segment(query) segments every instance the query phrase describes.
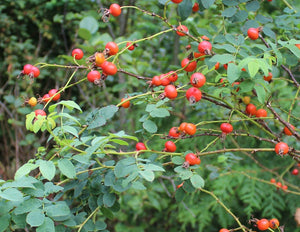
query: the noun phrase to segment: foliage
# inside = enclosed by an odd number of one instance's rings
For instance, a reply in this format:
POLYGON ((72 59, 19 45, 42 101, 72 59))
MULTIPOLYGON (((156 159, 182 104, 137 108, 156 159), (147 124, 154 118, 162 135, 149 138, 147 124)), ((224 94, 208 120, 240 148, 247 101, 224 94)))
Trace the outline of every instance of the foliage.
POLYGON ((300 50, 296 45, 300 44, 298 4, 285 1, 227 0, 184 0, 179 5, 168 1, 122 1, 122 14, 117 17, 109 16, 107 10, 112 2, 105 4, 87 1, 79 5, 74 1, 45 1, 40 8, 40 1, 31 0, 14 2, 4 1, 0 4, 1 20, 7 30, 1 30, 0 35, 7 39, 8 47, 3 41, 0 45, 2 53, 1 65, 5 78, 2 83, 1 117, 6 119, 0 134, 5 145, 1 152, 10 151, 3 162, 8 170, 11 159, 16 165, 16 171, 13 167, 3 176, 15 175, 0 180, 0 231, 28 230, 45 231, 216 231, 223 227, 231 228, 235 231, 247 231, 256 230, 255 219, 276 217, 287 231, 300 231, 293 218, 299 202, 299 177, 289 174, 293 168, 299 168, 300 155, 299 138, 299 66, 300 50), (185 93, 190 86, 190 72, 185 72, 179 63, 186 57, 198 63, 195 72, 200 72, 206 76, 206 83, 201 88, 202 98, 199 102, 187 101, 185 93), (172 71, 177 72, 178 78, 174 84, 179 95, 173 100, 166 98, 163 86, 152 86, 151 81, 153 76, 172 71), (28 99, 36 93, 41 96, 56 87, 62 99, 54 104, 53 98, 46 102, 39 98, 37 107, 23 106, 21 97, 28 99), (103 72, 104 66, 96 67, 95 52, 105 53, 107 60, 115 64, 118 70, 116 75, 108 76, 103 72), (179 127, 182 122, 193 123, 197 128, 196 134, 181 133, 178 139, 167 134, 172 127, 179 127), (268 116, 260 118, 245 113, 245 96, 250 96, 252 103, 268 112, 268 116), (26 75, 20 74, 24 78, 15 79, 25 63, 35 64, 41 71, 40 76, 33 79, 26 75), (206 50, 198 59, 195 55, 200 42, 209 39, 213 50, 206 50), (287 143, 290 149, 287 155, 275 154, 275 145, 281 141, 287 143), (119 45, 119 52, 111 57, 104 45, 113 40, 119 45), (201 164, 189 165, 184 156, 189 153, 195 153, 201 160, 201 164), (93 84, 86 79, 90 70, 98 70, 102 77, 93 84), (260 38, 252 41, 246 34, 250 27, 259 28, 260 38), (84 50, 84 59, 78 60, 69 55, 74 47, 84 50), (178 149, 174 152, 165 151, 164 145, 168 139, 174 141, 178 149), (226 134, 219 129, 222 122, 229 122, 233 127, 233 132, 226 134), (190 31, 183 36, 177 36, 176 27, 181 24, 186 26, 190 31), (295 128, 290 137, 283 133, 283 128, 292 124, 295 128), (129 109, 122 108, 122 97, 131 102, 129 109), (37 116, 34 110, 43 108, 48 116, 37 116), (126 46, 127 42, 134 42, 137 46, 130 52, 126 46), (146 149, 141 150, 134 148, 138 142, 144 142, 146 149), (192 8, 197 1, 201 10, 193 13, 192 8), (16 151, 15 158, 7 145, 14 145, 16 151), (263 79, 271 72, 273 76, 271 82, 263 79), (39 38, 32 38, 31 33, 39 30, 39 38), (289 187, 284 190, 278 183, 289 187), (274 177, 277 183, 269 182, 274 177), (218 61, 221 68, 215 68, 218 61))

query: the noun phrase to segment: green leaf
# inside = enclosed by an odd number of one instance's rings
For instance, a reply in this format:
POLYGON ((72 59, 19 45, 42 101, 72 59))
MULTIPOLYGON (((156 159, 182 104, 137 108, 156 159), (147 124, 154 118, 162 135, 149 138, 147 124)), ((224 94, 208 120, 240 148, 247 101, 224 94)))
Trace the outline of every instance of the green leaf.
POLYGON ((39 199, 35 198, 31 198, 21 203, 14 211, 15 214, 17 215, 26 213, 38 208, 42 206, 42 201, 39 199))
MULTIPOLYGON (((224 5, 231 6, 235 6, 239 4, 240 3, 236 0, 224 0, 222 1, 224 5)), ((202 0, 204 1, 206 0, 202 0)))
POLYGON ((48 110, 51 114, 51 112, 55 112, 54 111, 58 105, 62 105, 66 107, 70 110, 76 109, 80 111, 81 113, 82 111, 79 105, 73 101, 69 100, 64 100, 62 101, 61 101, 57 103, 50 106, 48 110))
POLYGON ((201 2, 204 8, 205 6, 206 10, 208 8, 212 5, 214 4, 215 0, 201 0, 201 2))
POLYGON ((300 58, 300 49, 296 46, 293 44, 288 44, 284 47, 286 47, 296 56, 298 57, 296 58, 300 58))
POLYGON ((131 188, 138 190, 146 190, 147 188, 141 183, 142 182, 137 181, 133 182, 131 188))
POLYGON ((55 232, 55 228, 54 223, 52 219, 48 217, 45 217, 43 224, 39 226, 36 230, 36 232, 55 232))
POLYGON ((79 24, 80 28, 83 28, 87 30, 92 34, 94 34, 98 29, 99 25, 98 21, 93 17, 91 16, 87 16, 85 17, 81 20, 79 24))
POLYGON ((170 115, 169 111, 165 108, 157 108, 153 109, 150 113, 150 116, 153 117, 163 118, 166 117, 170 116, 170 115))
POLYGON ((91 32, 88 30, 84 28, 79 28, 78 30, 78 34, 82 39, 86 40, 90 40, 92 36, 91 32))
POLYGON ((116 200, 116 195, 112 193, 105 193, 103 197, 103 201, 104 205, 107 205, 105 206, 109 207, 113 206, 116 200))
POLYGON ((67 204, 63 201, 56 204, 57 205, 52 205, 45 207, 46 214, 54 220, 61 221, 65 220, 70 217, 71 212, 70 211, 69 206, 68 208, 67 204))
POLYGON ((58 161, 58 166, 62 173, 63 174, 69 178, 75 178, 76 174, 75 168, 71 161, 67 159, 61 159, 59 160, 58 161))
POLYGON ((260 5, 258 1, 254 0, 255 1, 251 1, 246 4, 246 7, 247 11, 253 11, 253 12, 257 11, 260 7, 260 5))
POLYGON ((235 14, 237 9, 235 7, 231 7, 226 9, 222 12, 222 16, 227 17, 231 17, 235 14))
POLYGON ((103 117, 107 120, 113 117, 116 112, 118 112, 119 108, 117 106, 113 105, 109 105, 109 106, 104 107, 99 110, 99 114, 105 116, 103 117))
POLYGON ((273 43, 269 40, 266 41, 270 44, 270 45, 276 56, 277 62, 277 64, 278 66, 282 64, 283 62, 283 58, 281 53, 275 44, 273 43))
POLYGON ((153 171, 147 170, 143 170, 145 171, 139 171, 139 174, 146 180, 150 182, 152 182, 154 180, 155 176, 153 171))
POLYGON ((190 178, 193 174, 193 172, 189 170, 186 169, 184 170, 179 173, 179 177, 183 180, 186 180, 190 178))
POLYGON ((256 85, 254 88, 256 91, 258 99, 259 102, 263 104, 265 102, 266 98, 266 92, 264 88, 265 87, 259 86, 261 85, 256 85))
POLYGON ((150 133, 156 133, 157 131, 157 127, 155 123, 154 122, 150 120, 146 120, 143 124, 143 128, 150 133))
POLYGON ((63 127, 61 127, 61 129, 63 132, 67 132, 76 137, 78 137, 78 132, 75 127, 66 125, 63 125, 63 127))
POLYGON ((220 62, 220 64, 226 64, 230 62, 230 61, 234 61, 235 59, 233 55, 229 54, 220 54, 222 55, 216 54, 218 55, 215 55, 208 61, 212 62, 217 63, 215 62, 220 62))
POLYGON ((259 65, 257 61, 258 60, 253 60, 249 62, 248 65, 248 70, 250 77, 251 77, 253 78, 257 73, 259 69, 259 65))
POLYGON ((45 216, 42 210, 40 209, 36 209, 32 211, 27 215, 26 220, 26 222, 32 227, 37 227, 43 224, 45 219, 45 216))
POLYGON ((2 192, 0 192, 0 197, 7 200, 12 201, 22 201, 23 199, 23 194, 18 190, 14 188, 9 188, 7 189, 2 192))
POLYGON ((63 190, 64 188, 60 186, 56 185, 55 186, 52 182, 48 182, 46 183, 45 183, 44 187, 45 191, 44 189, 44 195, 47 196, 52 193, 56 193, 63 190))
POLYGON ((195 188, 202 188, 204 187, 204 183, 205 183, 203 179, 200 175, 196 174, 194 175, 190 178, 190 180, 192 184, 195 188))
POLYGON ((183 157, 179 156, 175 156, 173 157, 172 158, 172 162, 177 165, 180 165, 184 163, 185 159, 183 157))
POLYGON ((40 171, 43 176, 44 177, 48 180, 50 181, 54 178, 56 169, 55 166, 52 161, 49 161, 41 160, 39 166, 40 171))
POLYGON ((10 218, 11 218, 10 214, 5 214, 7 215, 0 216, 0 232, 8 231, 7 230, 7 229, 10 223, 10 218))
POLYGON ((236 64, 232 63, 230 63, 228 64, 227 75, 229 83, 232 83, 240 77, 241 71, 236 64))
POLYGON ((107 224, 103 221, 101 221, 97 220, 95 224, 95 229, 98 231, 103 230, 107 228, 107 224))
POLYGON ((186 0, 182 1, 179 5, 178 3, 178 9, 177 7, 178 14, 181 19, 181 21, 184 21, 185 20, 191 15, 192 11, 193 4, 191 0, 186 0))
POLYGON ((155 165, 150 163, 150 164, 145 165, 144 168, 146 170, 156 171, 160 171, 164 172, 165 171, 164 168, 160 167, 162 166, 155 165))
POLYGON ((116 143, 120 145, 125 145, 126 146, 130 145, 125 141, 120 139, 112 139, 109 141, 116 143))
POLYGON ((35 117, 35 112, 33 112, 31 113, 26 115, 26 129, 32 131, 33 129, 33 121, 35 117))

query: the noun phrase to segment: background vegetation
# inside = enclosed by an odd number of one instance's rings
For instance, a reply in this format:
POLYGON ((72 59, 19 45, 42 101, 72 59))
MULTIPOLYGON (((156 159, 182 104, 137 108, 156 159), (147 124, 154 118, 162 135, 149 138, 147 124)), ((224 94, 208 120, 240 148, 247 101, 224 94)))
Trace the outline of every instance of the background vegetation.
MULTIPOLYGON (((0 142, 0 175, 2 179, 0 197, 0 231, 21 230, 31 231, 48 228, 55 222, 55 231, 106 231, 218 231, 221 227, 240 228, 235 219, 228 211, 233 212, 242 224, 254 229, 248 222, 251 218, 277 218, 287 231, 299 231, 300 219, 294 216, 299 205, 300 183, 299 176, 294 176, 290 173, 299 161, 299 140, 294 136, 285 136, 282 131, 284 127, 268 109, 268 118, 263 120, 274 133, 268 133, 248 118, 241 120, 245 105, 242 100, 244 96, 251 96, 251 102, 259 108, 266 108, 267 101, 283 119, 300 128, 299 89, 281 65, 290 69, 299 84, 299 52, 294 44, 300 43, 300 3, 296 1, 217 0, 199 1, 200 10, 192 13, 191 6, 197 1, 183 0, 185 7, 170 2, 164 9, 165 0, 121 1, 84 1, 67 0, 55 1, 22 0, 14 1, 2 0, 0 4, 0 80, 1 84, 0 115, 1 119, 0 142), (110 17, 107 23, 102 21, 99 9, 109 7, 113 2, 125 6, 134 6, 162 16, 165 8, 169 24, 177 26, 180 22, 189 28, 189 33, 195 37, 205 35, 210 38, 215 55, 198 62, 198 71, 206 74, 207 84, 202 88, 207 97, 213 96, 234 106, 234 110, 223 108, 214 102, 203 99, 196 104, 190 105, 182 91, 176 101, 158 101, 158 93, 134 98, 129 109, 114 108, 124 96, 132 97, 149 91, 149 80, 156 75, 181 68, 180 63, 192 50, 196 52, 198 43, 188 36, 180 37, 173 30, 140 42, 133 52, 127 51, 120 55, 116 61, 118 68, 125 70, 107 78, 103 87, 98 87, 86 81, 63 90, 61 99, 74 101, 80 106, 82 113, 73 104, 70 111, 64 111, 75 117, 79 125, 68 119, 53 118, 57 124, 57 130, 46 131, 30 132, 25 124, 26 116, 44 105, 40 104, 33 108, 24 103, 27 98, 42 96, 50 89, 64 87, 74 70, 45 65, 37 79, 17 78, 25 63, 38 64, 75 65, 70 54, 75 47, 82 48, 86 58, 103 49, 107 42, 137 41, 168 29, 168 25, 160 19, 133 8, 124 8, 120 17, 110 17), (198 123, 197 136, 180 139, 176 142, 177 150, 182 156, 188 152, 215 151, 225 148, 240 149, 240 152, 229 151, 201 157, 201 165, 192 171, 206 180, 204 188, 211 194, 203 193, 190 182, 190 174, 175 169, 182 165, 182 160, 170 155, 164 157, 156 151, 162 151, 170 128, 184 121, 198 123), (137 140, 145 142, 150 151, 141 154, 140 164, 154 164, 155 180, 148 176, 140 176, 128 181, 128 187, 124 182, 130 173, 124 172, 131 164, 137 140), (221 54, 233 55, 237 65, 248 57, 265 60, 266 64, 256 63, 257 72, 250 79, 249 72, 234 74, 222 67, 229 60, 221 54), (207 134, 220 133, 219 124, 230 119, 236 133, 212 142, 215 138, 207 134), (285 142, 295 149, 294 155, 282 157, 267 149, 273 149, 277 140, 285 142), (248 27, 263 27, 264 41, 272 46, 269 50, 260 39, 254 41, 246 39, 248 27), (93 118, 100 109, 109 114, 101 127, 92 128, 93 118), (55 178, 43 173, 41 166, 46 159, 55 165, 55 178), (28 161, 35 166, 19 172, 22 182, 15 178, 15 172, 28 161), (290 190, 284 191, 270 183, 271 177, 287 185, 290 190), (69 144, 91 155, 87 159, 74 157, 80 153, 71 150, 69 144), (269 83, 262 79, 264 69, 273 72, 273 81, 269 83), (170 115, 158 116, 152 112, 155 103, 158 109, 167 109, 170 115), (236 80, 241 81, 239 92, 230 84, 236 80), (29 218, 43 214, 42 224, 29 218), (221 65, 219 71, 211 71, 216 61, 220 61, 221 65), (71 160, 75 171, 61 167, 70 164, 65 160, 71 160), (218 83, 222 77, 230 80, 224 87, 218 83), (212 193, 227 206, 227 210, 213 198, 212 193), (83 134, 78 134, 86 123, 90 126, 83 134), (146 78, 141 80, 125 73, 132 73, 146 78), (75 145, 70 142, 74 136, 80 138, 75 145), (8 188, 11 192, 12 198, 3 195, 8 188), (243 150, 243 148, 257 148, 259 152, 243 150), (183 187, 176 191, 176 186, 185 180, 183 187), (145 120, 151 120, 155 125, 146 125, 145 120), (129 151, 129 155, 116 155, 129 151), (185 48, 191 44, 191 51, 185 48), (248 133, 256 136, 244 136, 248 133)), ((84 79, 90 70, 81 68, 74 75, 72 83, 84 79)), ((188 82, 190 74, 180 71, 178 85, 183 85, 188 82)), ((64 109, 59 105, 52 110, 58 114, 64 109)), ((85 66, 86 60, 77 62, 85 66)), ((120 49, 126 46, 122 43, 120 49)))

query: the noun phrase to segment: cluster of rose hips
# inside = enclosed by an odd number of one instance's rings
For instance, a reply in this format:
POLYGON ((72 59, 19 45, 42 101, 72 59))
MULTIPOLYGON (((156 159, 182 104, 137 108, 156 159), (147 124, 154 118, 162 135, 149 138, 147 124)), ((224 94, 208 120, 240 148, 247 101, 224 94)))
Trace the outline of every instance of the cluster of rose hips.
POLYGON ((27 75, 31 78, 36 78, 40 75, 40 71, 39 68, 30 64, 26 64, 25 66, 24 64, 23 70, 22 70, 20 75, 23 76, 23 75, 27 75))
POLYGON ((272 177, 270 181, 272 184, 276 184, 277 189, 281 189, 286 190, 288 189, 288 186, 286 185, 282 185, 282 183, 280 182, 275 182, 277 181, 273 178, 272 177))
POLYGON ((255 223, 258 229, 262 231, 268 230, 269 228, 272 229, 277 229, 279 227, 279 223, 278 219, 274 218, 269 220, 264 218, 262 219, 252 219, 251 221, 255 223))

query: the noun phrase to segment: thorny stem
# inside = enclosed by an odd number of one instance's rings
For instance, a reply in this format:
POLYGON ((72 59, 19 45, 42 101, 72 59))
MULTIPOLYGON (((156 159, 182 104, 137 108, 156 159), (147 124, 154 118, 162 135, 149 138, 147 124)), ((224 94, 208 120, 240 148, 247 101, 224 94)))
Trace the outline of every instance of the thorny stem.
POLYGON ((91 217, 99 211, 100 207, 99 205, 86 219, 85 221, 78 226, 76 226, 80 228, 78 228, 78 232, 80 232, 85 224, 86 224, 91 217))
POLYGON ((244 225, 242 225, 242 224, 239 220, 226 205, 217 197, 214 193, 202 188, 200 188, 200 192, 201 191, 207 194, 208 194, 214 198, 218 204, 222 206, 225 210, 225 211, 231 215, 243 231, 245 232, 248 230, 246 230, 244 225))
POLYGON ((293 129, 290 124, 281 118, 279 114, 275 111, 271 105, 272 104, 268 101, 266 106, 268 107, 266 108, 269 108, 275 117, 277 119, 285 126, 286 126, 297 139, 300 140, 300 135, 294 130, 293 129))

